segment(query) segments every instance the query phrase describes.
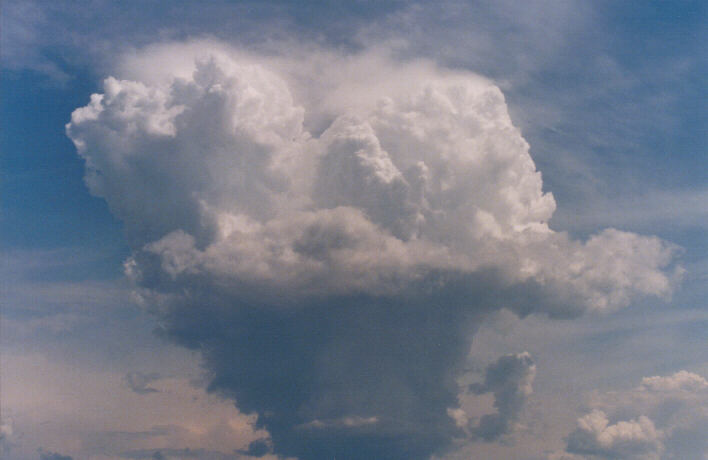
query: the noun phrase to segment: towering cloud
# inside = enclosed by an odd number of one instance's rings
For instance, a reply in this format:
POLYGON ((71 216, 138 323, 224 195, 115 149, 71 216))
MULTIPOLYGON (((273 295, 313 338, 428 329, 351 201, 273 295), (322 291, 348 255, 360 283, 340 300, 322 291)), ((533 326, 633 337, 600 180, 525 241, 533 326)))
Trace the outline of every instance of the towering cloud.
MULTIPOLYGON (((486 313, 505 306, 522 315, 540 311, 558 317, 621 307, 640 295, 669 295, 675 273, 668 273, 674 249, 656 238, 608 229, 581 243, 548 227, 556 203, 546 191, 520 131, 511 124, 502 92, 489 81, 469 73, 440 69, 428 62, 400 63, 375 52, 347 57, 319 50, 294 50, 290 56, 257 56, 209 42, 155 46, 127 57, 88 105, 75 111, 66 129, 86 164, 86 182, 93 193, 106 199, 112 211, 123 221, 133 252, 125 267, 143 300, 155 310, 167 335, 179 343, 200 350, 212 375, 211 388, 233 397, 241 411, 259 413, 259 423, 271 432, 276 453, 311 458, 423 458, 444 448, 461 430, 447 412, 456 406, 460 374, 477 324, 486 313)), ((485 386, 501 401, 514 392, 512 404, 498 403, 497 425, 513 420, 517 399, 525 394, 520 380, 497 375, 491 368, 485 386)), ((527 363, 519 379, 532 378, 532 366, 527 363)))

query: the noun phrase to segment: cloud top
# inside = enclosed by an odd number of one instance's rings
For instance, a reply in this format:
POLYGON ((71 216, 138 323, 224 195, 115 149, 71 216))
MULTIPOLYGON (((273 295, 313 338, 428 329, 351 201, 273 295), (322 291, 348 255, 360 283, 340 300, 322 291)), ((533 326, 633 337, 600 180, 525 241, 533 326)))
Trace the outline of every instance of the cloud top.
MULTIPOLYGON (((134 247, 153 259, 170 278, 203 276, 220 278, 229 284, 279 288, 296 297, 306 294, 378 293, 404 287, 435 271, 471 273, 490 267, 501 271, 510 283, 531 280, 577 300, 578 308, 606 309, 625 305, 637 294, 666 295, 671 289, 672 280, 662 269, 671 261, 672 249, 660 240, 610 229, 581 244, 547 227, 556 205, 551 194, 543 191, 541 176, 518 129, 512 125, 501 90, 476 75, 437 69, 428 63, 379 65, 384 85, 403 80, 405 90, 394 90, 389 94, 357 99, 363 83, 341 75, 341 69, 380 63, 381 55, 332 56, 329 67, 309 76, 310 94, 302 94, 303 68, 314 72, 322 58, 315 56, 295 69, 286 59, 257 58, 206 43, 184 45, 188 59, 177 55, 175 45, 148 50, 148 56, 165 67, 151 66, 134 80, 107 78, 103 94, 94 94, 89 105, 75 111, 66 129, 87 164, 86 181, 94 194, 104 197, 125 225, 134 247), (305 129, 305 114, 312 118, 333 119, 318 137, 305 129)), ((138 278, 145 263, 137 255, 132 263, 138 278)))

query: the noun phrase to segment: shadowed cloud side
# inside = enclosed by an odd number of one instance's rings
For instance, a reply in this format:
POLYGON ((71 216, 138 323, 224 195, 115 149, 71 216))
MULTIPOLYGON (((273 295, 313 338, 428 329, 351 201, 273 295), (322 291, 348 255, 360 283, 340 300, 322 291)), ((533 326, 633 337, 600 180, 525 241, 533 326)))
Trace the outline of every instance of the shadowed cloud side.
POLYGON ((499 411, 495 414, 484 415, 480 420, 478 426, 473 429, 474 434, 487 441, 498 439, 502 435, 511 431, 513 424, 518 417, 528 397, 532 392, 532 384, 535 377, 536 367, 528 352, 503 356, 493 363, 487 366, 484 381, 470 386, 470 390, 477 395, 489 392, 494 393, 494 407, 499 411))
MULTIPOLYGON (((426 458, 463 434, 446 409, 457 407, 460 389, 457 378, 464 370, 473 334, 486 313, 505 306, 517 305, 526 308, 526 302, 553 302, 540 296, 541 288, 531 285, 506 289, 499 285, 499 274, 481 272, 463 278, 456 274, 440 275, 395 297, 350 296, 315 299, 283 309, 281 305, 255 304, 219 293, 191 290, 188 300, 172 303, 168 312, 162 315, 164 333, 181 344, 201 351, 212 377, 210 389, 234 398, 241 411, 259 413, 259 426, 269 429, 277 451, 304 458, 363 458, 372 455, 388 458, 426 458)), ((519 380, 529 379, 527 365, 524 372, 513 372, 505 381, 484 388, 495 393, 503 425, 493 435, 481 437, 492 439, 508 431, 523 402, 517 397, 519 380)), ((522 353, 519 366, 529 364, 529 358, 522 353)))

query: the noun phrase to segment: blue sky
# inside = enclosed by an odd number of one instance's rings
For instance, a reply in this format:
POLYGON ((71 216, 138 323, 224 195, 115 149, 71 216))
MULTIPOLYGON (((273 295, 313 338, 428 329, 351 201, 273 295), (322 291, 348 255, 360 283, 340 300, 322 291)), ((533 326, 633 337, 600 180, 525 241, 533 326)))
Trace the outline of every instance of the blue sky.
POLYGON ((704 2, 553 2, 483 2, 4 2, 2 14, 1 153, 3 285, 2 358, 2 456, 12 459, 187 458, 572 458, 699 458, 708 454, 708 346, 708 237, 706 95, 708 10, 704 2), (207 79, 228 88, 226 105, 187 98, 171 84, 177 76, 197 95, 207 79), (231 112, 228 104, 248 96, 223 75, 245 81, 260 96, 258 109, 231 112), (278 158, 303 157, 277 174, 261 167, 256 151, 278 158), (262 255, 264 240, 297 252, 297 263, 262 255), (105 95, 95 120, 72 116, 95 93, 105 95), (469 171, 463 155, 484 138, 483 161, 469 171), (455 185, 444 193, 416 183, 428 174, 455 185), (410 144, 404 114, 415 114, 421 134, 410 144), (128 110, 110 92, 150 100, 128 110), (239 125, 239 134, 209 130, 227 120, 239 125), (84 181, 86 160, 98 166, 98 179, 84 181), (669 400, 677 407, 671 418, 657 408, 669 400), (541 176, 521 167, 531 158, 541 176), (520 211, 508 193, 535 211, 520 211), (571 274, 578 259, 588 275, 571 274), (476 132, 464 124, 483 119, 476 132), (210 68, 199 60, 217 55, 210 68), (185 112, 169 115, 170 103, 185 112), (171 119, 150 126, 166 112, 171 119), (312 268, 326 259, 326 272, 312 268), (119 79, 112 91, 106 77, 119 79))

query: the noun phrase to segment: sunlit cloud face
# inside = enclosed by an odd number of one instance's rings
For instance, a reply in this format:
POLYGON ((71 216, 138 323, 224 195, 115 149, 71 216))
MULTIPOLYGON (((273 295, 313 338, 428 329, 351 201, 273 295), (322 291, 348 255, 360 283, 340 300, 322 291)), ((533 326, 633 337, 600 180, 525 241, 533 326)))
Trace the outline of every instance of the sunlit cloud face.
MULTIPOLYGON (((427 61, 398 62, 377 51, 347 56, 316 49, 294 49, 289 55, 259 56, 207 41, 154 46, 125 57, 100 94, 74 113, 66 130, 86 164, 86 183, 124 223, 133 252, 125 267, 143 301, 155 310, 168 337, 201 351, 212 377, 211 388, 233 397, 241 411, 258 413, 260 424, 271 432, 275 453, 311 458, 343 458, 355 448, 359 458, 425 458, 466 433, 459 424, 458 379, 478 323, 488 312, 506 307, 522 315, 538 312, 562 316, 619 308, 641 295, 668 296, 681 271, 671 267, 674 249, 659 239, 608 229, 581 243, 548 227, 556 203, 544 186, 519 130, 511 122, 502 92, 491 82, 474 74, 437 68, 427 61)), ((486 391, 494 392, 502 426, 479 437, 493 439, 508 430, 534 380, 530 358, 519 354, 520 380, 506 390, 487 381, 486 391)))

